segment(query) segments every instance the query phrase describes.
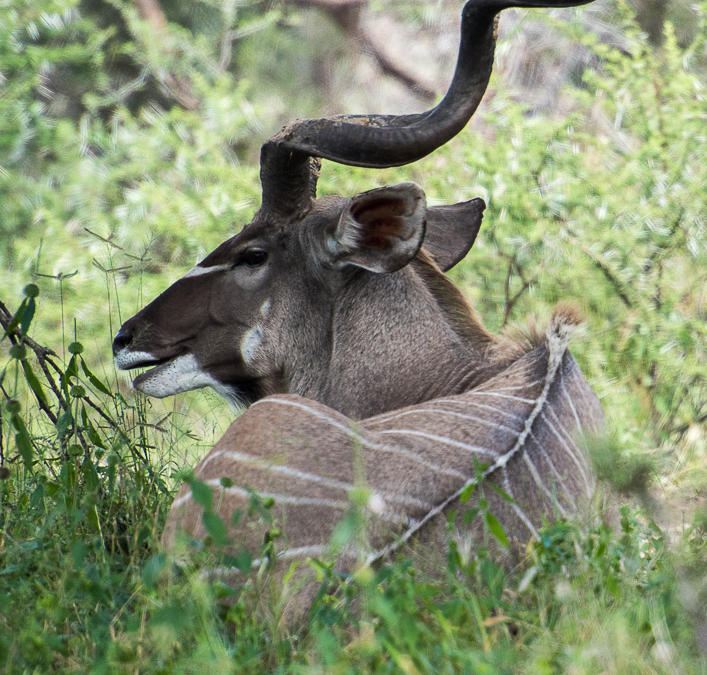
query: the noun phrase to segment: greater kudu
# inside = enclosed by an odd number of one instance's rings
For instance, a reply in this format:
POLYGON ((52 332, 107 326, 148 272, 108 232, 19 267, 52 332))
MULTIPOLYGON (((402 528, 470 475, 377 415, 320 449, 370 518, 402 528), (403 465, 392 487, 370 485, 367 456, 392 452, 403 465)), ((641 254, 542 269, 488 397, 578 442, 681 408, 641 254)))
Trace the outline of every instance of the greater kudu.
MULTIPOLYGON (((264 143, 261 155, 262 206, 249 226, 218 248, 121 328, 113 343, 118 367, 156 366, 136 378, 133 386, 152 396, 164 396, 209 385, 238 404, 253 403, 197 467, 194 475, 219 491, 217 508, 225 520, 250 499, 249 489, 274 497, 287 534, 281 558, 319 554, 348 504, 347 494, 359 480, 371 486, 372 558, 385 554, 396 533, 406 538, 421 531, 481 475, 493 477, 515 501, 489 497, 509 536, 523 542, 536 533, 542 518, 575 511, 591 494, 594 481, 576 436, 602 426, 602 410, 565 346, 576 317, 566 309, 557 310, 545 334, 524 341, 508 342, 489 334, 443 272, 464 257, 475 239, 484 206, 478 199, 448 207, 426 208, 423 190, 411 182, 374 190, 349 198, 315 198, 320 158, 365 167, 388 167, 414 162, 448 141, 463 128, 482 98, 492 70, 497 14, 506 7, 573 6, 584 1, 470 0, 463 9, 459 58, 453 80, 441 104, 426 113, 398 116, 368 115, 297 121, 264 143)), ((196 536, 203 534, 200 509, 183 486, 169 515, 164 541, 171 544, 179 527, 196 536)), ((258 550, 261 540, 256 528, 240 526, 230 533, 237 545, 258 550)), ((350 567, 352 561, 342 554, 341 565, 350 567)))

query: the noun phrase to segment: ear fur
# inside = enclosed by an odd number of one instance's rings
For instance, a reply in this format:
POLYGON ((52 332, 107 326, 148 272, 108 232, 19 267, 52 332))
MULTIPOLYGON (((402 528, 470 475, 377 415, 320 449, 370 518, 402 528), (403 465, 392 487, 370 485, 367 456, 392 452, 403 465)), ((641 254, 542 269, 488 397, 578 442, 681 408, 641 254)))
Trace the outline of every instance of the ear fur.
POLYGON ((334 236, 334 248, 338 263, 354 265, 378 273, 394 272, 408 264, 419 251, 425 232, 426 199, 423 190, 415 183, 407 182, 391 186, 374 189, 355 196, 340 217, 334 236))
POLYGON ((427 224, 423 247, 432 258, 442 271, 446 272, 463 259, 471 248, 479 231, 486 205, 482 199, 476 198, 471 200, 452 205, 433 207, 427 208, 427 224))

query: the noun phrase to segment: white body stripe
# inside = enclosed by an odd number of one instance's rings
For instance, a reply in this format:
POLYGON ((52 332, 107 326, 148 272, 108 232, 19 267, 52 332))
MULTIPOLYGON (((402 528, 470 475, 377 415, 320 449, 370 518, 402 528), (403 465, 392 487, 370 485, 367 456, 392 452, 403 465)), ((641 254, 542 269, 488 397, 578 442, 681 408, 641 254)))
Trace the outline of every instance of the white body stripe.
POLYGON ((575 501, 568 489, 564 480, 557 470, 550 456, 546 451, 544 447, 534 436, 531 431, 531 437, 538 448, 540 453, 552 472, 556 479, 557 483, 561 485, 564 493, 571 506, 573 511, 577 511, 577 506, 575 501))
POLYGON ((437 403, 453 404, 460 406, 464 406, 469 405, 495 413, 517 422, 524 420, 519 414, 508 411, 475 401, 471 400, 463 401, 440 399, 437 403))
MULTIPOLYGON (((357 487, 353 484, 325 477, 273 462, 232 450, 223 450, 209 454, 201 464, 202 471, 209 462, 217 458, 224 456, 238 463, 252 464, 265 470, 283 474, 306 481, 312 482, 348 492, 353 490, 357 487)), ((432 508, 432 504, 415 498, 379 490, 380 496, 388 501, 425 509, 432 508)))
POLYGON ((407 429, 387 429, 377 432, 381 434, 390 434, 406 436, 412 436, 419 437, 424 439, 458 448, 473 454, 481 454, 495 457, 498 455, 490 449, 463 443, 450 438, 415 430, 407 429))
MULTIPOLYGON (((579 470, 585 485, 587 496, 590 497, 593 491, 583 464, 565 439, 562 434, 560 434, 554 424, 543 414, 543 419, 553 433, 579 470)), ((550 412, 556 417, 551 408, 550 412)), ((580 451, 579 453, 580 457, 582 454, 580 451)))
MULTIPOLYGON (((251 487, 280 506, 283 520, 307 529, 287 536, 290 547, 278 553, 278 559, 318 556, 330 551, 328 542, 337 522, 358 502, 357 487, 371 489, 365 505, 372 527, 366 534, 374 549, 365 557, 369 563, 388 555, 453 506, 467 488, 488 477, 510 496, 511 502, 497 502, 510 538, 521 541, 537 536, 544 516, 567 516, 575 512, 584 492, 591 497, 591 470, 574 432, 591 423, 597 407, 586 396, 589 389, 570 356, 565 360, 568 332, 557 323, 546 333, 546 352, 536 351, 516 367, 514 363, 482 386, 464 393, 381 414, 356 423, 321 404, 295 395, 269 396, 253 404, 248 434, 239 447, 237 433, 218 446, 197 466, 197 478, 215 489, 220 509, 247 508, 251 487), (223 487, 218 472, 225 472, 230 479, 241 484, 223 487), (316 520, 321 512, 321 541, 316 520), (579 398, 571 400, 576 386, 579 398)), ((244 359, 258 352, 261 338, 255 325, 243 344, 244 359)), ((334 552, 338 559, 361 556, 361 551, 334 552)), ((184 493, 175 503, 175 509, 188 503, 192 494, 184 493)))
POLYGON ((465 475, 461 472, 431 463, 416 454, 395 446, 374 443, 369 441, 352 429, 340 423, 336 420, 318 411, 313 408, 294 401, 272 397, 255 402, 252 407, 256 405, 268 403, 274 403, 299 408, 320 419, 330 424, 334 427, 346 433, 351 439, 365 447, 401 456, 406 458, 438 473, 464 479, 465 475))
POLYGON ((477 391, 472 391, 467 393, 467 395, 480 396, 489 396, 501 398, 525 403, 532 404, 536 402, 535 400, 507 394, 500 393, 496 391, 487 391, 479 390, 477 391))
POLYGON ((538 538, 538 533, 530 520, 523 510, 519 506, 515 499, 509 479, 506 465, 503 465, 502 470, 504 488, 510 497, 515 500, 510 504, 516 514, 524 524, 534 538, 538 538))
POLYGON ((500 429, 515 434, 516 430, 511 427, 473 415, 441 409, 427 408, 419 408, 400 412, 392 413, 388 416, 382 415, 375 418, 376 422, 388 422, 394 419, 411 415, 421 415, 425 414, 430 415, 439 420, 447 416, 469 421, 490 427, 500 429))
MULTIPOLYGON (((494 387, 494 391, 500 392, 509 391, 516 391, 529 389, 539 384, 543 381, 539 379, 533 381, 527 382, 517 385, 508 386, 502 387, 494 387)), ((481 392, 485 391, 482 384, 477 390, 481 392)))
MULTIPOLYGON (((538 416, 546 417, 543 412, 550 388, 553 383, 565 352, 569 335, 563 340, 550 340, 550 330, 548 330, 547 340, 549 349, 548 366, 543 389, 525 423, 523 430, 520 434, 516 443, 511 450, 499 457, 488 467, 484 471, 482 477, 486 478, 499 468, 503 470, 506 486, 510 489, 506 467, 511 458, 521 449, 532 430, 532 426, 538 416)), ((429 512, 413 526, 407 529, 400 539, 389 544, 378 551, 371 554, 368 559, 369 563, 384 557, 397 548, 411 537, 427 522, 444 511, 448 506, 457 501, 463 492, 472 485, 477 483, 479 479, 475 476, 466 481, 462 487, 429 512)), ((537 531, 518 505, 513 502, 512 506, 531 533, 537 538, 537 531)), ((508 495, 513 496, 511 492, 507 488, 508 495)), ((525 398, 520 400, 528 402, 525 398)))

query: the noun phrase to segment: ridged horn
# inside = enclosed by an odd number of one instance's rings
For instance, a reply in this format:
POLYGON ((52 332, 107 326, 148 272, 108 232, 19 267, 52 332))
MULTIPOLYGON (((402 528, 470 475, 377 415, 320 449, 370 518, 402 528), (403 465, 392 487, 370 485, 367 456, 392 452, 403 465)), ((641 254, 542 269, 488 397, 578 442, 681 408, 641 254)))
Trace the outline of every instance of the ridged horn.
POLYGON ((587 4, 593 0, 468 0, 462 11, 460 46, 454 77, 445 96, 437 106, 423 113, 404 115, 343 115, 317 119, 298 120, 288 125, 263 144, 261 152, 262 209, 283 216, 297 217, 308 210, 315 193, 320 163, 317 157, 343 164, 374 168, 383 168, 404 165, 418 160, 445 144, 461 131, 477 109, 487 87, 492 70, 496 39, 496 15, 509 7, 540 8, 570 7, 587 4))

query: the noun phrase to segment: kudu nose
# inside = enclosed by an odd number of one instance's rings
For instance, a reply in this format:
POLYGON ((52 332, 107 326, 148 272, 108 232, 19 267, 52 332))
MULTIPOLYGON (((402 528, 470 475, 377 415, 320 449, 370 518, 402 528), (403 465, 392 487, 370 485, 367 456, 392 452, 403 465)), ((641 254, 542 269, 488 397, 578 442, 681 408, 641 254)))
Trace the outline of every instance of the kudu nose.
POLYGON ((113 355, 116 356, 123 349, 129 345, 132 339, 132 331, 124 325, 118 332, 115 336, 112 346, 113 355))

